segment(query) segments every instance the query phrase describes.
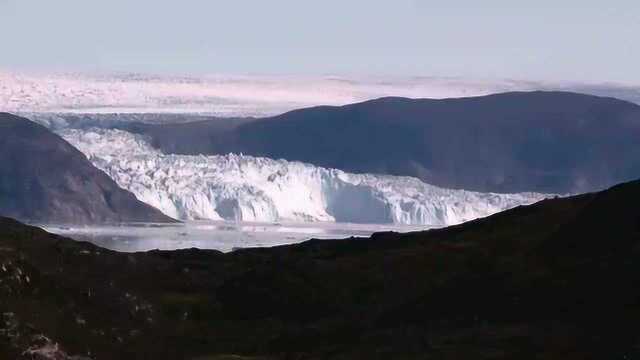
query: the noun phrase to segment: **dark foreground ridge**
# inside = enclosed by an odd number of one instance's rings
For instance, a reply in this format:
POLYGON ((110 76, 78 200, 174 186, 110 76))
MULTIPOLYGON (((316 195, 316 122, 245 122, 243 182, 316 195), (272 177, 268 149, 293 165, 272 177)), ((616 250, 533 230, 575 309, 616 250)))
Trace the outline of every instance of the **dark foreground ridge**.
POLYGON ((640 186, 637 180, 603 192, 562 199, 547 200, 447 229, 405 234, 381 233, 365 240, 311 241, 297 245, 263 249, 246 249, 227 254, 202 250, 164 251, 130 254, 117 253, 50 234, 5 218, 0 220, 0 359, 26 359, 47 344, 59 343, 58 355, 76 354, 98 359, 532 359, 635 359, 640 355, 638 326, 640 319, 640 214, 637 210, 640 186))
POLYGON ((40 125, 23 118, 5 113, 0 113, 0 215, 7 216, 27 221, 83 224, 88 223, 123 222, 163 222, 174 221, 156 209, 137 200, 133 194, 121 188, 103 172, 93 166, 84 155, 61 138, 40 125))
POLYGON ((471 190, 501 192, 536 191, 546 193, 574 193, 601 190, 613 185, 640 177, 640 106, 616 99, 565 92, 515 92, 476 97, 438 100, 428 99, 385 98, 339 107, 323 106, 292 111, 275 117, 253 121, 205 121, 181 124, 132 126, 129 130, 143 133, 153 138, 153 145, 168 153, 199 154, 224 154, 231 152, 301 161, 346 171, 414 176, 434 185, 471 190))

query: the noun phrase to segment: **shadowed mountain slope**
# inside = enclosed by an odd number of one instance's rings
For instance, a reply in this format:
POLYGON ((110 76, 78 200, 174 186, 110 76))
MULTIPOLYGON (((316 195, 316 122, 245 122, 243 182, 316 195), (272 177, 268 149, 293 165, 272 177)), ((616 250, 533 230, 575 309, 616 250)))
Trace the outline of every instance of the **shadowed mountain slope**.
POLYGON ((0 214, 28 221, 83 224, 88 223, 123 222, 161 222, 174 221, 156 209, 137 200, 133 194, 120 188, 104 173, 93 166, 84 155, 61 138, 43 127, 26 119, 5 113, 0 113, 0 214))
POLYGON ((151 136, 154 145, 166 152, 186 154, 222 154, 230 152, 308 162, 320 166, 348 171, 413 176, 438 186, 481 191, 506 192, 533 191, 547 193, 583 192, 599 190, 640 176, 640 106, 620 100, 565 92, 514 92, 478 97, 436 100, 427 99, 385 98, 339 107, 323 106, 293 111, 275 117, 251 121, 225 122, 214 121, 180 124, 135 126, 134 131, 151 136))

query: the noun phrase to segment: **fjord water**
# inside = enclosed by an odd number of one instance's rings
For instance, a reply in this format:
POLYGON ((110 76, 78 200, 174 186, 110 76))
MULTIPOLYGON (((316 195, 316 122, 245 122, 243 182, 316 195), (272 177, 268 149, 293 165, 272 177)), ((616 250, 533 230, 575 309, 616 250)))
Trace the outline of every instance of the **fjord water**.
POLYGON ((238 222, 214 221, 191 221, 175 224, 140 223, 104 226, 71 226, 51 224, 42 226, 46 231, 81 241, 87 241, 104 248, 124 252, 134 252, 154 250, 172 250, 189 248, 210 249, 226 252, 241 248, 264 247, 298 243, 311 239, 333 239, 353 237, 369 237, 373 232, 388 231, 406 232, 426 229, 430 226, 418 226, 316 222, 312 223, 294 222, 280 223, 238 222))

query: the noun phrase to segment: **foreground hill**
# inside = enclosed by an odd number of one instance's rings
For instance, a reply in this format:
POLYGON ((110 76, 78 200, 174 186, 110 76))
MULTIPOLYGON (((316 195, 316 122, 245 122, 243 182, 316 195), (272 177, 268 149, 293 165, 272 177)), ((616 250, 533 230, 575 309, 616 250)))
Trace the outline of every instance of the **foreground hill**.
POLYGON ((640 106, 620 100, 565 92, 514 92, 478 97, 439 100, 425 99, 386 98, 340 107, 323 106, 293 111, 282 115, 257 121, 223 122, 200 122, 185 124, 132 126, 133 130, 151 136, 155 145, 165 152, 187 154, 224 154, 230 152, 308 162, 320 166, 356 172, 414 176, 436 186, 480 191, 509 192, 532 191, 546 193, 560 193, 594 191, 640 176, 640 106))
POLYGON ((121 254, 53 235, 8 219, 0 219, 0 308, 4 336, 0 338, 0 357, 14 359, 48 351, 68 360, 67 354, 85 355, 97 359, 474 359, 632 359, 640 356, 640 339, 635 328, 640 320, 640 215, 637 211, 640 183, 635 181, 598 193, 544 201, 450 228, 406 234, 382 233, 369 238, 334 241, 311 241, 298 245, 261 249, 250 249, 224 254, 214 251, 187 250, 121 254))
POLYGON ((29 221, 67 223, 130 222, 164 222, 172 220, 157 210, 137 200, 134 195, 120 188, 104 173, 93 166, 84 155, 61 138, 45 128, 26 119, 5 113, 0 113, 0 214, 29 221))

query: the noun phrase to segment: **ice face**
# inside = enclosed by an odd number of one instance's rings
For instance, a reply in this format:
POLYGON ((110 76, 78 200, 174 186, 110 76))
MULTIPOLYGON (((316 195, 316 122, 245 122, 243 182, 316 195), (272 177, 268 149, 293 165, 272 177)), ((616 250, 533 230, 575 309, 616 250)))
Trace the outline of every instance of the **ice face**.
POLYGON ((532 193, 510 194, 482 193, 439 188, 425 183, 415 178, 365 174, 353 174, 338 170, 319 167, 304 163, 232 154, 216 156, 194 156, 163 154, 149 145, 145 138, 125 131, 93 128, 89 130, 67 129, 60 130, 59 134, 85 154, 93 164, 107 173, 122 187, 134 193, 140 200, 158 208, 166 214, 175 218, 187 220, 199 219, 272 222, 279 221, 312 221, 443 226, 456 224, 543 199, 547 195, 532 193))

